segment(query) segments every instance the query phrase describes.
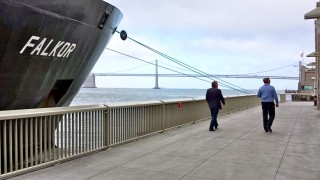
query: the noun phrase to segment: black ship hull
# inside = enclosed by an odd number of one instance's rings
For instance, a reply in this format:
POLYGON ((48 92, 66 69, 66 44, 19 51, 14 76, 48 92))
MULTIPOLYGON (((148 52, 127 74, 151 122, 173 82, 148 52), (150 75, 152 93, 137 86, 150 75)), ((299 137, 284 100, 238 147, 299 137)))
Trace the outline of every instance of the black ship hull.
MULTIPOLYGON (((114 33, 122 17, 122 13, 115 7, 101 0, 0 0, 0 110, 10 110, 38 108, 68 106, 78 92, 114 33)), ((8 145, 9 143, 10 132, 12 137, 34 133, 28 131, 29 126, 23 125, 22 131, 15 132, 9 130, 8 123, 2 120, 0 126, 1 175, 4 165, 3 159, 11 153, 8 145)), ((31 143, 21 142, 22 146, 12 146, 12 151, 17 152, 29 146, 35 146, 31 143)), ((54 134, 51 139, 47 140, 47 144, 54 143, 54 134)), ((22 125, 23 121, 18 121, 18 126, 22 125)), ((44 129, 44 134, 49 132, 44 129)), ((40 126, 35 128, 45 128, 40 126)))
POLYGON ((37 108, 63 106, 68 106, 79 90, 109 41, 122 17, 121 12, 113 6, 100 0, 7 0, 0 0, 0 106, 0 110, 7 110, 37 108))

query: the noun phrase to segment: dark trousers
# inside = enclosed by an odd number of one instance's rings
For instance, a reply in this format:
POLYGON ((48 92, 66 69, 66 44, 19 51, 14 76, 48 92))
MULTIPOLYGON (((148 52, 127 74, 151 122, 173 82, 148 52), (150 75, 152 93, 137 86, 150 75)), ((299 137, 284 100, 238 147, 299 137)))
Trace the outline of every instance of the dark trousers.
POLYGON ((275 118, 275 106, 274 102, 261 102, 262 106, 263 116, 263 126, 266 132, 271 126, 272 126, 274 118, 275 118))
POLYGON ((211 114, 212 119, 211 120, 210 124, 209 129, 213 129, 213 128, 218 126, 217 119, 217 117, 219 110, 218 108, 210 108, 211 114))

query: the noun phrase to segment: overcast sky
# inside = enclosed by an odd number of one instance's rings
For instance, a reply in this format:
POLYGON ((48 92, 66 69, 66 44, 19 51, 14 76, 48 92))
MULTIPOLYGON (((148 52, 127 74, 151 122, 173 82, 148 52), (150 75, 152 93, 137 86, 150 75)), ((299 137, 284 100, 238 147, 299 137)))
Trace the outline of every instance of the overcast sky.
MULTIPOLYGON (((307 63, 315 60, 313 59, 299 56, 304 52, 304 56, 314 51, 314 20, 304 20, 304 14, 316 8, 316 0, 231 0, 225 1, 215 0, 116 0, 108 1, 116 6, 124 15, 117 30, 125 30, 130 37, 174 58, 209 74, 244 74, 253 73, 264 76, 299 76, 298 65, 299 60, 307 63), (264 73, 255 72, 269 71, 264 73)), ((155 73, 155 66, 109 51, 105 50, 92 72, 97 73, 155 73)), ((158 55, 130 40, 122 41, 119 34, 115 34, 107 47, 152 63, 157 59, 159 65, 185 73, 193 73, 189 71, 181 69, 182 67, 158 55)), ((143 88, 153 88, 155 84, 155 77, 96 77, 98 87, 120 87, 143 88)), ((205 89, 211 87, 208 78, 203 81, 189 77, 177 78, 159 77, 159 86, 165 88, 196 88, 205 89)), ((224 80, 246 89, 257 89, 263 84, 261 79, 231 79, 225 78, 224 80)), ((281 80, 271 79, 271 83, 277 89, 297 89, 298 80, 281 80)), ((175 73, 164 69, 159 68, 159 73, 175 73)))

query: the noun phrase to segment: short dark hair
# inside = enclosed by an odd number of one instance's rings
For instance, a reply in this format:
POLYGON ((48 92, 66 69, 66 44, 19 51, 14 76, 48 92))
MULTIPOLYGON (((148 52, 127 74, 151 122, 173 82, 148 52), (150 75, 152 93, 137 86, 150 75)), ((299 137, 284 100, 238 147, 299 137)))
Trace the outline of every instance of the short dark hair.
POLYGON ((212 83, 212 87, 214 88, 218 87, 218 82, 214 80, 212 83))
POLYGON ((271 80, 267 77, 265 77, 263 80, 264 83, 267 83, 271 80))

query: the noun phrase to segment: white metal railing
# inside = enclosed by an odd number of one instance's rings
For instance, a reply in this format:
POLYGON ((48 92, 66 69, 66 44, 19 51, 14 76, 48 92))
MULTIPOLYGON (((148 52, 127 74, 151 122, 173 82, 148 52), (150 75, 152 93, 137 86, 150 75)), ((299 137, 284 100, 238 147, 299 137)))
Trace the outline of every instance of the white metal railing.
POLYGON ((104 140, 105 106, 83 106, 81 107, 50 108, 42 109, 37 109, 6 111, 0 111, 0 147, 1 160, 0 169, 0 177, 17 173, 22 173, 33 168, 39 168, 57 163, 64 160, 91 152, 105 147, 104 140))
MULTIPOLYGON (((148 135, 193 122, 210 118, 210 111, 206 102, 204 99, 184 99, 182 100, 176 100, 145 102, 131 103, 67 107, 0 111, 0 158, 1 162, 0 167, 0 178, 7 178, 38 169, 85 155, 113 146, 117 146, 148 135)), ((259 104, 259 99, 254 95, 242 96, 225 97, 226 104, 220 112, 224 114, 255 106, 259 104)))
MULTIPOLYGON (((211 115, 207 103, 204 99, 182 99, 178 100, 157 101, 149 102, 142 102, 134 104, 128 104, 124 103, 120 104, 106 104, 108 117, 107 115, 108 132, 106 133, 108 136, 106 145, 111 146, 118 145, 148 135, 186 124, 201 120, 207 120, 211 115)), ((255 106, 260 104, 260 100, 254 95, 249 95, 245 96, 231 96, 225 98, 226 104, 219 113, 221 114, 225 114, 237 111, 255 106)))
POLYGON ((165 130, 162 123, 163 121, 163 104, 160 100, 156 102, 137 103, 133 105, 127 104, 115 105, 117 104, 110 105, 106 105, 108 112, 107 120, 108 124, 108 143, 107 141, 108 146, 112 146, 124 143, 128 141, 131 141, 146 135, 165 130))

